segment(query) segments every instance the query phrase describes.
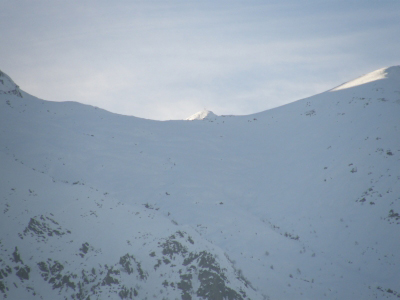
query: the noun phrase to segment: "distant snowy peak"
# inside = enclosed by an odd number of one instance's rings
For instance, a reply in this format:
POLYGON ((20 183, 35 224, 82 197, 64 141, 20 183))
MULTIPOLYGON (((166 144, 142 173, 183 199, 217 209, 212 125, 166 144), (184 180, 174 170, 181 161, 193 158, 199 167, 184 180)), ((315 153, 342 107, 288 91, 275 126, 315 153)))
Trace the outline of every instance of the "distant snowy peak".
POLYGON ((13 94, 17 96, 22 97, 22 95, 20 91, 19 86, 15 84, 13 80, 6 74, 0 70, 0 94, 13 94))
POLYGON ((186 120, 191 120, 189 121, 198 120, 213 119, 217 117, 217 115, 216 115, 211 111, 206 110, 202 110, 185 119, 186 120))
POLYGON ((382 68, 372 72, 366 74, 360 77, 345 83, 331 90, 332 91, 336 91, 346 89, 365 84, 371 82, 389 78, 390 79, 398 81, 400 80, 400 66, 391 66, 393 67, 388 67, 382 68))

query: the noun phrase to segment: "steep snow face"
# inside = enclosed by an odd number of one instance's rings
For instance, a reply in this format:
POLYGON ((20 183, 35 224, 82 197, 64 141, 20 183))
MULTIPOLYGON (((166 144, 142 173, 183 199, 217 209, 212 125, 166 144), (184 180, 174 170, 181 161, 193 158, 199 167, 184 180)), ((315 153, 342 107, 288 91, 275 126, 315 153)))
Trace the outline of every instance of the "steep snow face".
POLYGON ((400 85, 397 67, 386 69, 385 77, 352 87, 326 92, 274 109, 247 116, 219 116, 211 120, 199 122, 176 121, 160 122, 113 114, 100 109, 76 103, 56 103, 41 100, 23 93, 23 98, 10 94, 0 94, 0 203, 3 213, 0 219, 0 292, 12 299, 26 299, 35 294, 48 299, 81 298, 100 299, 109 298, 202 299, 354 299, 397 298, 400 294, 399 274, 400 246, 398 239, 400 220, 400 85))
POLYGON ((395 66, 391 67, 388 67, 377 70, 364 75, 356 79, 352 80, 337 87, 331 90, 332 91, 336 91, 350 88, 358 86, 375 81, 381 80, 387 78, 393 79, 397 81, 397 83, 400 79, 400 66, 395 66))
POLYGON ((214 119, 217 117, 212 111, 204 110, 196 113, 185 119, 185 120, 189 120, 191 121, 195 120, 214 119))
POLYGON ((11 94, 15 95, 19 97, 22 97, 22 95, 19 89, 19 85, 18 87, 14 82, 8 75, 4 73, 0 70, 0 95, 3 94, 11 94))

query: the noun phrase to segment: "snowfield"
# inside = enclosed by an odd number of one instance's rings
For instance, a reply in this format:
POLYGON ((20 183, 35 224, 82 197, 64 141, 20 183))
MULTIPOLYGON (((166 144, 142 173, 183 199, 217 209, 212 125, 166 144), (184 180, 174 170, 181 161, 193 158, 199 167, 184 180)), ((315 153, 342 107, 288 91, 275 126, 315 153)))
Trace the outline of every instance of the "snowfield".
POLYGON ((156 121, 114 114, 98 108, 73 102, 60 103, 41 100, 23 91, 5 74, 0 71, 0 215, 0 294, 7 299, 317 299, 396 299, 400 297, 400 65, 375 71, 323 93, 277 108, 246 116, 217 116, 209 111, 202 111, 184 120, 156 121))

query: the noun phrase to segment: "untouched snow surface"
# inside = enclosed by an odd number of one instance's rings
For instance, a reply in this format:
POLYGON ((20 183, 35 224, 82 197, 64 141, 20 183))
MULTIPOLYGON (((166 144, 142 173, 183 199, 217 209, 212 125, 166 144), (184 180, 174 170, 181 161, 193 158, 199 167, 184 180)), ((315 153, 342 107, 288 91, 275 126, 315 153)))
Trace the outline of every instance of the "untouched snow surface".
POLYGON ((0 199, 0 293, 9 299, 105 299, 348 299, 395 299, 400 297, 400 214, 400 67, 396 66, 376 71, 333 90, 274 109, 247 116, 194 117, 198 122, 176 121, 160 122, 113 114, 101 109, 73 102, 58 103, 41 100, 21 91, 4 73, 0 73, 0 158, 1 164, 0 199))
POLYGON ((332 90, 332 91, 336 91, 353 87, 380 80, 385 78, 390 80, 394 80, 393 84, 395 85, 396 84, 396 80, 400 77, 400 68, 397 66, 392 66, 394 67, 384 68, 368 73, 356 79, 343 84, 333 89, 332 90))

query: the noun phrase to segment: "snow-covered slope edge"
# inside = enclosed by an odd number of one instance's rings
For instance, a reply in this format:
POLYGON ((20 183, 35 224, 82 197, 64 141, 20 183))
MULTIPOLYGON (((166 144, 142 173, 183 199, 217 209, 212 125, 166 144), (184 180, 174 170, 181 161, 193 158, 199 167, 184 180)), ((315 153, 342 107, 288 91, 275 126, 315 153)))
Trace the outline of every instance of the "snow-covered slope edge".
POLYGON ((375 71, 368 73, 358 78, 345 83, 331 90, 332 91, 337 91, 358 86, 363 85, 367 83, 373 82, 377 83, 377 81, 384 79, 388 79, 392 81, 396 84, 396 80, 400 77, 400 67, 398 66, 391 66, 393 67, 388 67, 379 69, 375 71))
POLYGON ((0 95, 3 94, 14 95, 20 97, 22 97, 22 95, 18 85, 16 85, 13 81, 8 75, 4 73, 0 70, 0 95))

